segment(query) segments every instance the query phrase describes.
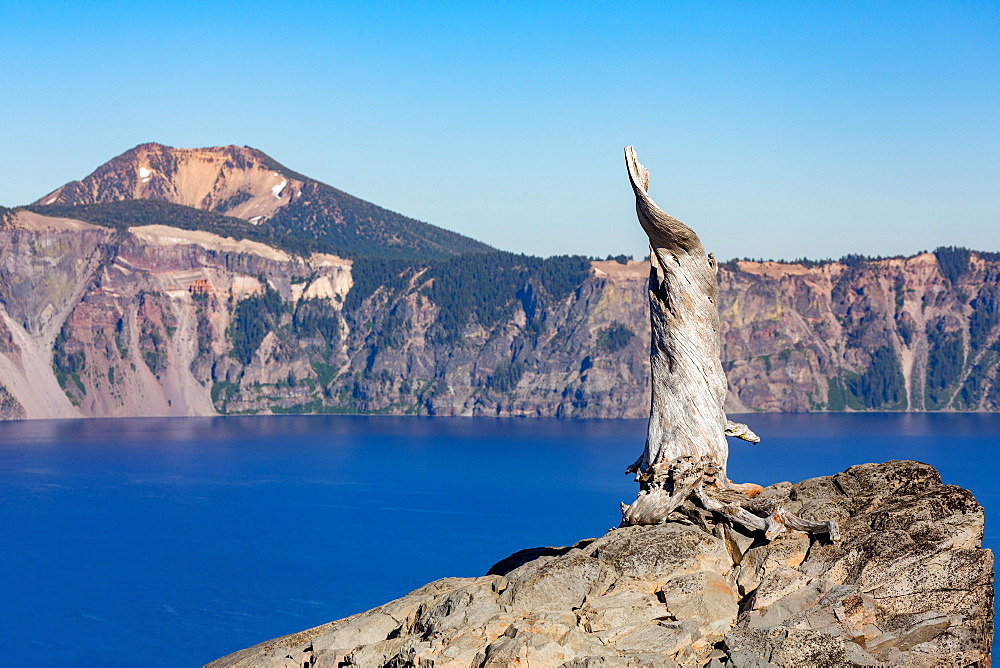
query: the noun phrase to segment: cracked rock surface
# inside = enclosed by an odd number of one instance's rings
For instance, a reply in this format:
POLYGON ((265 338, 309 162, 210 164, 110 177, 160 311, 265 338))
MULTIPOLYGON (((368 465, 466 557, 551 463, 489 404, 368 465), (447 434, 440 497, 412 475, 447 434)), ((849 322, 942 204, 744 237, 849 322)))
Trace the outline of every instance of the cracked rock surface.
POLYGON ((784 500, 790 511, 804 518, 831 518, 840 524, 842 540, 833 544, 789 530, 770 542, 719 523, 697 523, 697 508, 663 525, 623 527, 569 547, 526 549, 496 564, 486 576, 472 578, 445 578, 372 610, 245 649, 207 664, 212 667, 435 667, 564 666, 568 668, 707 666, 714 668, 896 666, 988 666, 993 628, 993 553, 981 547, 984 511, 968 490, 942 483, 932 466, 910 461, 858 465, 836 475, 766 487, 762 494, 784 500))

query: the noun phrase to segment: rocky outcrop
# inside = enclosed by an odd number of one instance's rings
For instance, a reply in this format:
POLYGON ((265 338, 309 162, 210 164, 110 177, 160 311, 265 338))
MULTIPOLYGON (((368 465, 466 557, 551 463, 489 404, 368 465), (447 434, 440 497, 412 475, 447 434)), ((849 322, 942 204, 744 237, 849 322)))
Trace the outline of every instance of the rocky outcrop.
POLYGON ((792 511, 806 517, 834 517, 841 526, 841 540, 832 544, 789 530, 770 542, 709 519, 704 511, 690 505, 665 525, 624 527, 570 547, 526 549, 498 563, 484 577, 443 579, 370 611, 251 647, 208 664, 216 668, 239 666, 435 666, 710 666, 714 668, 901 666, 988 666, 993 626, 993 553, 981 548, 983 510, 967 490, 943 484, 933 467, 908 460, 855 466, 837 475, 766 488, 762 495, 783 500, 792 511))

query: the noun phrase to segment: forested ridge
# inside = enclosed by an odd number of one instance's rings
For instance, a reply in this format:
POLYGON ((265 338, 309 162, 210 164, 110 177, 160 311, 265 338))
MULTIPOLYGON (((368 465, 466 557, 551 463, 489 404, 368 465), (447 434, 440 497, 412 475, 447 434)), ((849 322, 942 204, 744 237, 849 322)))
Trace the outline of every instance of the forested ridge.
POLYGON ((405 261, 365 258, 355 261, 353 268, 354 286, 346 302, 348 313, 362 305, 378 289, 397 294, 411 282, 419 281, 419 289, 437 308, 436 326, 443 341, 454 340, 471 321, 488 329, 493 328, 513 315, 515 307, 522 309, 529 323, 542 326, 536 319, 537 308, 535 288, 542 287, 547 297, 556 300, 564 299, 584 282, 590 273, 590 260, 581 256, 557 256, 546 258, 497 251, 489 254, 469 254, 422 264, 405 261))

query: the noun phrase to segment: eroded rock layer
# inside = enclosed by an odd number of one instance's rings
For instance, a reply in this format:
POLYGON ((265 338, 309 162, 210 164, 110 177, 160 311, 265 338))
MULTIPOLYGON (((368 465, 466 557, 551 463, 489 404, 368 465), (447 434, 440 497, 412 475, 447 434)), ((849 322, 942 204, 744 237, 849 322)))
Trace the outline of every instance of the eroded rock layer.
POLYGON ((768 542, 701 517, 694 506, 664 525, 621 528, 570 547, 528 549, 498 563, 486 577, 441 579, 379 608, 251 647, 208 664, 215 668, 242 666, 488 667, 513 666, 701 666, 743 668, 789 668, 893 665, 908 666, 988 666, 993 628, 993 553, 981 548, 984 511, 967 490, 943 484, 933 467, 908 460, 855 466, 837 475, 767 487, 763 494, 784 500, 790 510, 804 517, 830 517, 839 521, 843 539, 832 545, 793 531, 768 542))

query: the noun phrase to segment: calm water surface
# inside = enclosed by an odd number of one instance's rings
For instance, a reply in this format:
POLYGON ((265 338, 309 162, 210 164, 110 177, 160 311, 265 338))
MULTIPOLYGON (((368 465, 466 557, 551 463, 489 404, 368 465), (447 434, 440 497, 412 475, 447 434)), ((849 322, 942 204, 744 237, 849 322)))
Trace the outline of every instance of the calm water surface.
MULTIPOLYGON (((620 472, 641 453, 646 422, 326 416, 43 421, 0 423, 0 630, 0 665, 131 665, 194 666, 254 643, 373 607, 439 577, 481 575, 496 561, 525 546, 567 544, 602 533, 619 522, 618 501, 634 499, 636 485, 620 472)), ((986 547, 998 547, 1000 415, 745 415, 763 441, 758 447, 731 440, 730 476, 735 480, 769 483, 831 474, 857 463, 906 458, 934 464, 946 482, 970 488, 987 510, 986 547)))

